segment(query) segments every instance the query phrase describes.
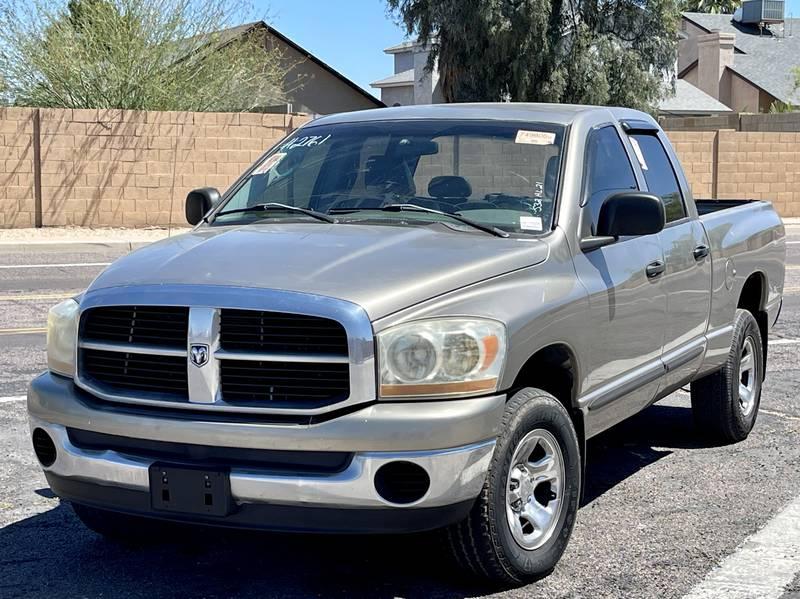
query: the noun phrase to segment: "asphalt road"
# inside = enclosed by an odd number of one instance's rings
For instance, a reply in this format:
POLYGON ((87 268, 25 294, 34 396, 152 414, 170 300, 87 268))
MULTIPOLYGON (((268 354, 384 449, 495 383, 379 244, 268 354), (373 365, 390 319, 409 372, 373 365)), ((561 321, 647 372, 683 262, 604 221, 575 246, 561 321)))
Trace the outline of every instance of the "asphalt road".
MULTIPOLYGON (((104 267, 99 266, 129 251, 126 245, 0 246, 0 549, 0 597, 60 596, 81 597, 306 597, 310 596, 433 597, 479 596, 486 591, 453 573, 435 539, 429 535, 387 538, 203 532, 187 543, 171 544, 167 538, 151 548, 125 549, 105 541, 82 527, 69 508, 51 494, 30 448, 23 395, 30 379, 45 367, 44 326, 47 307, 87 285, 104 267), (60 265, 25 268, 21 265, 60 265)), ((788 228, 790 244, 784 310, 772 338, 790 340, 770 347, 770 360, 759 419, 749 439, 735 446, 710 446, 694 431, 686 393, 678 393, 590 442, 586 497, 568 551, 553 574, 537 584, 497 595, 511 597, 627 597, 664 599, 682 597, 727 556, 800 494, 800 363, 800 346, 790 341, 800 339, 800 225, 788 228)), ((799 596, 800 576, 785 590, 784 599, 799 596)))

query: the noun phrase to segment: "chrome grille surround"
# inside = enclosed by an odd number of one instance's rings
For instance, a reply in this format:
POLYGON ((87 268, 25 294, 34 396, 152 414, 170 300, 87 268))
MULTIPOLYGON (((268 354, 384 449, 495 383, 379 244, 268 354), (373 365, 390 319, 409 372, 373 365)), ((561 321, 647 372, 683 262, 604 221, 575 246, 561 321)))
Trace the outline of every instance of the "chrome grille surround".
POLYGON ((353 303, 328 297, 280 290, 222 286, 186 285, 140 285, 89 290, 80 301, 81 316, 91 308, 121 306, 164 306, 189 307, 189 327, 186 348, 180 349, 85 341, 79 335, 77 353, 79 357, 75 380, 77 386, 99 398, 110 402, 192 410, 266 414, 319 414, 376 399, 374 337, 369 317, 361 307, 353 303), (233 405, 222 398, 220 380, 220 361, 224 360, 289 361, 296 363, 341 363, 345 360, 349 365, 349 396, 341 401, 313 408, 233 405), (322 317, 340 322, 347 334, 348 356, 312 354, 278 354, 223 351, 220 347, 220 313, 222 309, 256 310, 322 317), (187 362, 188 400, 178 400, 168 394, 141 391, 123 393, 82 376, 81 349, 186 357, 187 362), (196 366, 188 359, 192 345, 208 345, 209 361, 201 367, 196 366))

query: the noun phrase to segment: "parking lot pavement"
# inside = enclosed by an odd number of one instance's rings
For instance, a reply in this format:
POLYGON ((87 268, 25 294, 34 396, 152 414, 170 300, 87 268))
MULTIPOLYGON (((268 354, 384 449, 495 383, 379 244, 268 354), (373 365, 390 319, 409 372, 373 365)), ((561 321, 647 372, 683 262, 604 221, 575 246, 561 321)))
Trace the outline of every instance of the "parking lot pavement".
MULTIPOLYGON (((308 536, 202 531, 183 543, 171 543, 168 529, 152 548, 121 549, 82 528, 70 509, 51 494, 30 449, 23 397, 28 380, 44 368, 44 325, 47 307, 88 285, 106 264, 129 250, 124 244, 49 246, 0 246, 0 433, 0 596, 169 597, 177 596, 240 597, 372 596, 441 597, 477 596, 485 592, 451 571, 435 536, 379 537, 308 536)), ((800 225, 786 229, 789 234, 786 301, 774 334, 760 417, 754 431, 744 443, 731 446, 710 446, 694 431, 687 394, 679 392, 590 442, 585 498, 568 551, 552 575, 536 584, 497 595, 511 597, 601 597, 678 598, 694 591, 696 597, 724 597, 725 564, 749 556, 747 547, 758 546, 752 565, 765 581, 779 567, 800 569, 800 554, 781 562, 758 542, 765 530, 784 531, 792 551, 791 539, 800 540, 800 523, 780 518, 800 495, 800 362, 800 225)), ((800 574, 792 581, 791 570, 767 596, 789 599, 800 593, 800 574)))

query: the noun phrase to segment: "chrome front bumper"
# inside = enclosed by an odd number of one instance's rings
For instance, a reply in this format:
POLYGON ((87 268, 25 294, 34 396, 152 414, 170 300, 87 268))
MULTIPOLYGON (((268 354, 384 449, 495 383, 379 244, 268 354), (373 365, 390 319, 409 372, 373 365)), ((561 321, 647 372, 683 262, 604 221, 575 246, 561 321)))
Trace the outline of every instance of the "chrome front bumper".
MULTIPOLYGON (((272 474, 244 468, 232 468, 230 472, 231 493, 236 504, 263 503, 349 508, 358 507, 435 507, 449 505, 475 498, 482 487, 495 444, 494 439, 456 448, 415 452, 358 452, 344 471, 330 475, 304 475, 272 474), (430 475, 431 483, 428 492, 419 500, 413 503, 400 505, 392 504, 378 495, 373 482, 375 473, 380 466, 395 461, 412 462, 422 467, 430 475)), ((95 451, 75 447, 70 441, 65 427, 30 417, 31 430, 41 427, 55 440, 57 455, 55 462, 44 470, 61 478, 74 479, 106 486, 114 486, 149 493, 149 468, 156 460, 131 456, 108 450, 95 451)))
POLYGON ((53 438, 57 452, 56 460, 44 472, 61 480, 70 480, 145 493, 149 492, 148 467, 157 460, 110 450, 93 450, 77 447, 70 442, 67 427, 139 439, 209 445, 302 451, 347 451, 355 455, 344 471, 333 474, 300 475, 291 473, 273 473, 246 468, 232 467, 230 471, 231 492, 237 505, 257 504, 341 508, 393 508, 409 510, 447 506, 475 499, 482 488, 493 452, 505 402, 504 397, 397 404, 373 404, 362 409, 319 424, 301 425, 212 422, 115 412, 110 409, 96 410, 84 401, 86 396, 67 379, 44 373, 34 381, 29 389, 28 404, 31 429, 42 428, 53 438), (407 461, 421 466, 430 476, 430 488, 417 502, 400 505, 388 502, 375 490, 374 475, 380 466, 393 461, 407 461))

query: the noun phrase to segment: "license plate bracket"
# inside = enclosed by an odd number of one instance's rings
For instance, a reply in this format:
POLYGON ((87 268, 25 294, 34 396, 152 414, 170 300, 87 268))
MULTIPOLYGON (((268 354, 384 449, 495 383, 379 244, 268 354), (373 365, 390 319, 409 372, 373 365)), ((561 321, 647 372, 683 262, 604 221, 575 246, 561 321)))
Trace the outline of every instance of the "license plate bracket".
POLYGON ((190 514, 197 514, 221 517, 230 514, 234 508, 230 487, 229 470, 158 463, 149 466, 149 474, 151 505, 154 510, 190 514))

